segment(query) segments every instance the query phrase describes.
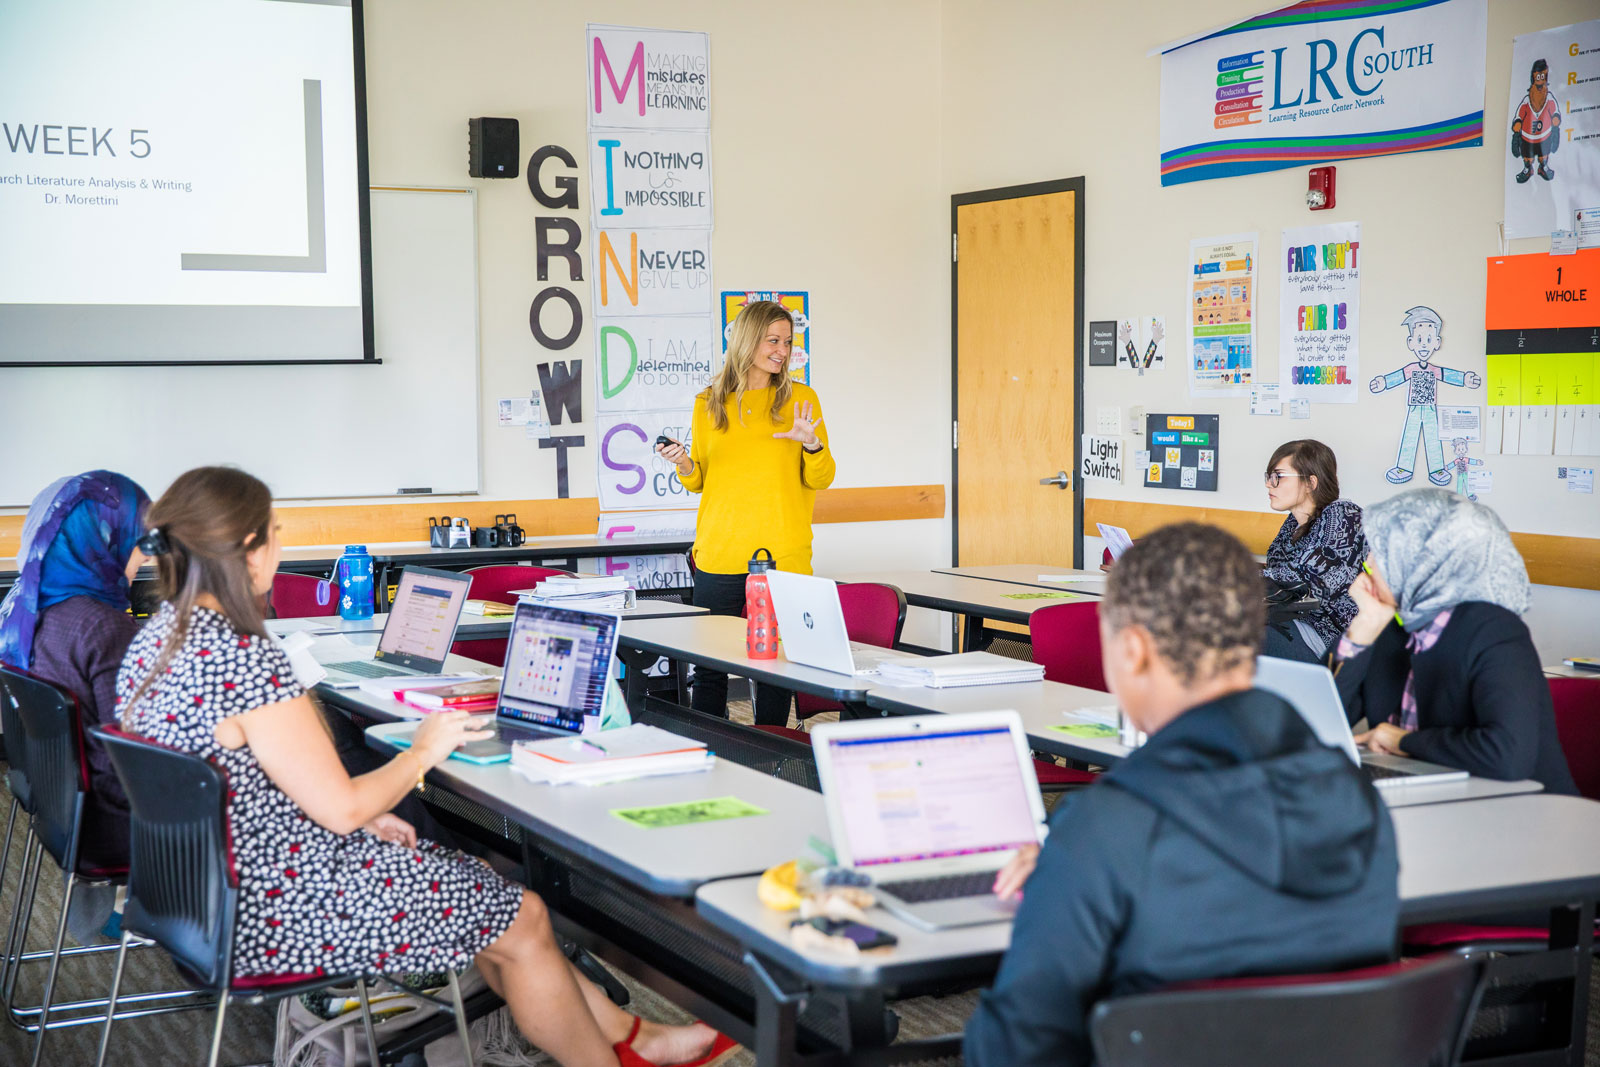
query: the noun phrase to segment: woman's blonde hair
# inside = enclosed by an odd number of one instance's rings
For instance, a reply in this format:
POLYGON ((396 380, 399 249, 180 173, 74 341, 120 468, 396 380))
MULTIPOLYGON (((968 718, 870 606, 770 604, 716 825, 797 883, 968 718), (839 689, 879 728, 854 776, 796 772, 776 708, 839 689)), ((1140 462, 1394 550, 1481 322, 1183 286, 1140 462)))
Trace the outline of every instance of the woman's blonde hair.
MULTIPOLYGON (((726 409, 727 399, 732 396, 737 406, 741 405, 749 370, 770 326, 779 321, 794 322, 788 309, 773 301, 756 301, 746 305, 733 323, 724 366, 708 387, 697 397, 706 401, 707 410, 713 425, 718 431, 726 431, 729 425, 726 409)), ((770 414, 773 421, 778 423, 792 398, 792 383, 786 363, 783 369, 775 378, 770 414)))

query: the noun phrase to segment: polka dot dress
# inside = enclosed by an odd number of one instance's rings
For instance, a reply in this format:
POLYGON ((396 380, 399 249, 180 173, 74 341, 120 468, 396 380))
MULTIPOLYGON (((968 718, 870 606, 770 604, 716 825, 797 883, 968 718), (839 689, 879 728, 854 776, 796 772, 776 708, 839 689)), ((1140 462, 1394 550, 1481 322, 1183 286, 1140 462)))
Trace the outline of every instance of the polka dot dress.
MULTIPOLYGON (((302 695, 286 654, 269 639, 239 634, 222 614, 196 607, 181 648, 134 710, 131 730, 157 742, 208 758, 228 772, 232 844, 240 891, 235 943, 235 975, 350 973, 460 969, 507 930, 519 909, 521 890, 475 859, 420 839, 416 850, 383 841, 362 829, 343 837, 318 825, 267 777, 247 745, 232 751, 216 741, 212 729, 224 718, 302 695)), ((117 679, 118 705, 130 699, 155 662, 174 627, 175 610, 165 604, 132 642, 117 679)))

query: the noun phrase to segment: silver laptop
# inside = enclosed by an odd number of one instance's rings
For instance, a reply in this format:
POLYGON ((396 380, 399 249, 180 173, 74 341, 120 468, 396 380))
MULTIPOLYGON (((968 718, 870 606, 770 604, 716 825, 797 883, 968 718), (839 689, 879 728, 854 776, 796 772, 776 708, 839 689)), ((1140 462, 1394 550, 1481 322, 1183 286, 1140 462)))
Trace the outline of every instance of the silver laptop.
POLYGON ((322 663, 328 675, 325 683, 335 688, 355 688, 364 679, 440 674, 453 641, 471 583, 470 575, 407 565, 400 576, 397 592, 372 659, 322 663))
POLYGON ((1256 663, 1255 686, 1274 693, 1292 705, 1324 744, 1341 750, 1360 767, 1376 787, 1389 788, 1463 781, 1469 777, 1468 772, 1418 760, 1362 751, 1356 745, 1333 675, 1324 666, 1260 655, 1256 663))
POLYGON ((996 874, 1022 846, 1043 841, 1045 812, 1020 716, 1013 710, 847 721, 815 725, 812 740, 837 862, 871 877, 882 906, 913 925, 928 930, 1011 920, 1016 904, 997 900, 992 890, 996 874))
POLYGON ((850 641, 836 583, 830 579, 779 571, 770 571, 766 574, 785 656, 792 662, 846 675, 875 675, 882 660, 904 657, 904 653, 850 641))

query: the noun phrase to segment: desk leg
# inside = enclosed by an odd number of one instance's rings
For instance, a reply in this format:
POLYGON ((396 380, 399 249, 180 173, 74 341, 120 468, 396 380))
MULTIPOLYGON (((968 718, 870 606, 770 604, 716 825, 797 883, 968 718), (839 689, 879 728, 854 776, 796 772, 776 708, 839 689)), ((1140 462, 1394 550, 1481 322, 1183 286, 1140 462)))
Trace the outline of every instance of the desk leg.
POLYGON ((1587 900, 1580 906, 1551 909, 1550 946, 1551 950, 1571 948, 1575 957, 1570 1039, 1566 1059, 1570 1067, 1581 1067, 1585 1062, 1591 979, 1591 957, 1594 940, 1595 903, 1587 900))
POLYGON ((846 701, 841 703, 841 720, 850 720, 883 717, 888 712, 874 712, 866 703, 846 701))
POLYGON ((624 696, 631 715, 636 715, 642 710, 648 682, 647 670, 659 657, 652 653, 643 653, 637 650, 618 647, 617 655, 625 667, 624 696))
POLYGON ((797 1017, 805 1006, 807 994, 803 986, 785 971, 757 957, 754 953, 746 952, 744 960, 752 975, 756 1006, 756 1033, 754 1049, 757 1067, 787 1067, 796 1057, 797 1017))
POLYGON ((961 651, 965 652, 985 650, 989 641, 985 630, 983 617, 974 615, 965 615, 964 619, 963 636, 961 651))

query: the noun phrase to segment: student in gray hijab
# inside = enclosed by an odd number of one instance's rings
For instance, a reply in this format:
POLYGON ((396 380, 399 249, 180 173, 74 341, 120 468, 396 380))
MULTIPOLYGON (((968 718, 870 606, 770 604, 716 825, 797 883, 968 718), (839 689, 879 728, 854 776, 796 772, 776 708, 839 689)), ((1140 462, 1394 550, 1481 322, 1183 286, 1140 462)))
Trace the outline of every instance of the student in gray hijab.
POLYGON ((1538 779, 1550 793, 1578 793, 1559 745, 1549 690, 1528 629, 1519 616, 1529 607, 1529 583, 1525 566, 1502 522, 1491 509, 1447 490, 1427 488, 1405 493, 1365 510, 1363 521, 1368 550, 1365 570, 1348 590, 1359 608, 1335 651, 1337 682, 1352 725, 1364 718, 1369 726, 1356 740, 1374 751, 1417 758, 1501 780, 1538 779))

